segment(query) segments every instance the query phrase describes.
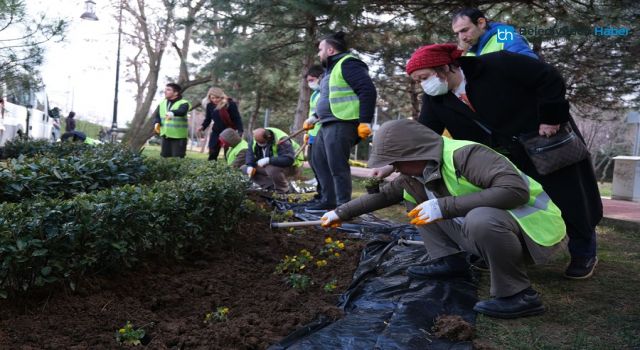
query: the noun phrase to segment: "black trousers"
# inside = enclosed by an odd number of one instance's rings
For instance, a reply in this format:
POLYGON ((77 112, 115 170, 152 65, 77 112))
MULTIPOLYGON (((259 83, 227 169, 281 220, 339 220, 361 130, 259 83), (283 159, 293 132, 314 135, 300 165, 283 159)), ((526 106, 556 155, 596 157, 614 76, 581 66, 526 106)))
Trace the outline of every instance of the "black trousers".
POLYGON ((322 125, 314 141, 312 160, 315 172, 321 187, 321 202, 331 205, 341 205, 351 200, 352 190, 352 186, 349 159, 351 149, 358 139, 357 128, 357 122, 332 122, 322 125))
POLYGON ((178 139, 168 138, 163 136, 161 146, 161 157, 165 158, 174 157, 184 158, 186 154, 187 138, 182 139, 178 139))

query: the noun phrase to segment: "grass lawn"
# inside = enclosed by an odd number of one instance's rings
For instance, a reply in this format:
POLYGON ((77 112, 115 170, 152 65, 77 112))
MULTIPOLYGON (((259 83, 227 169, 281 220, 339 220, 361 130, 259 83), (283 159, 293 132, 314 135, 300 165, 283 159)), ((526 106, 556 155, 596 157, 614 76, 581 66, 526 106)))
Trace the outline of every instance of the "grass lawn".
MULTIPOLYGON (((145 145, 142 154, 150 158, 160 158, 160 149, 161 149, 159 145, 145 145)), ((200 153, 198 148, 194 148, 191 152, 187 146, 186 158, 206 160, 208 159, 208 153, 204 152, 200 153)))
MULTIPOLYGON (((479 338, 487 340, 498 348, 513 349, 633 349, 640 348, 640 305, 636 299, 640 288, 640 232, 619 229, 607 226, 598 226, 599 250, 598 254, 600 261, 593 278, 582 281, 570 281, 560 277, 569 259, 568 253, 548 265, 530 268, 529 274, 534 286, 542 295, 547 311, 544 315, 514 320, 501 320, 479 316, 477 322, 477 334, 479 338)), ((488 273, 482 273, 480 280, 480 298, 488 297, 489 279, 488 273)))
POLYGON ((611 197, 612 191, 612 183, 610 182, 598 182, 598 186, 600 191, 600 195, 606 197, 611 197))

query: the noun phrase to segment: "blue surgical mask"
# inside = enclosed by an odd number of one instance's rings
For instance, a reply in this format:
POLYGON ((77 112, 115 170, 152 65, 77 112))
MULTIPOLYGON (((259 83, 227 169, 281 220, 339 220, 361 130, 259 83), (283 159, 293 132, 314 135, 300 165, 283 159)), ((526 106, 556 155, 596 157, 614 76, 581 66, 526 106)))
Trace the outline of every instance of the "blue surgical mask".
POLYGON ((432 96, 436 96, 445 94, 449 90, 447 81, 442 81, 437 75, 433 75, 427 79, 422 81, 421 85, 423 89, 426 94, 432 96))

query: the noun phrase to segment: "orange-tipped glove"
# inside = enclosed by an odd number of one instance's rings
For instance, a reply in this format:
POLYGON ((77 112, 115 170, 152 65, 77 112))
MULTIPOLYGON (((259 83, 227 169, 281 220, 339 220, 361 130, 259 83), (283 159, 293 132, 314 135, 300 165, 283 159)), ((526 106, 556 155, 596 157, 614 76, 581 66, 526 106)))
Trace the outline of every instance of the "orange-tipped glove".
POLYGON ((310 137, 308 133, 307 132, 304 136, 303 141, 306 145, 309 141, 309 139, 310 137))
POLYGON ((432 223, 443 218, 437 199, 430 199, 420 204, 408 213, 408 217, 412 218, 410 223, 416 225, 424 225, 432 223))
POLYGON ((341 220, 334 210, 331 211, 326 213, 321 217, 321 222, 322 220, 321 226, 327 228, 336 228, 341 226, 341 220))
POLYGON ((160 134, 161 127, 160 123, 155 123, 154 127, 154 131, 156 134, 160 134))
POLYGON ((360 123, 357 128, 358 134, 361 139, 365 139, 372 134, 371 125, 368 123, 360 123))
POLYGON ((316 121, 317 123, 319 119, 317 117, 313 116, 312 116, 308 118, 303 122, 303 129, 308 131, 314 128, 316 121))

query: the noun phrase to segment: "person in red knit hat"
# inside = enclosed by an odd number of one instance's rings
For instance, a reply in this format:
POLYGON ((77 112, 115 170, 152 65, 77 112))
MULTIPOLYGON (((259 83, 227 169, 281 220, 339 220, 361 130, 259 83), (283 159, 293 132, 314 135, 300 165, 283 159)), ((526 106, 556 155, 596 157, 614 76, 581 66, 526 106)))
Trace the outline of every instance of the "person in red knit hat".
MULTIPOLYGON (((436 44, 419 47, 407 62, 406 71, 415 82, 420 84, 425 92, 419 122, 441 135, 445 127, 454 139, 475 141, 490 147, 506 156, 520 170, 541 184, 553 202, 560 208, 569 239, 568 245, 571 260, 563 275, 570 279, 584 279, 592 276, 598 261, 595 227, 602 218, 602 204, 592 164, 590 158, 571 164, 545 175, 539 174, 519 140, 522 135, 536 134, 548 137, 555 135, 561 127, 565 129, 570 127, 581 140, 581 135, 569 112, 570 106, 565 97, 566 91, 564 80, 558 71, 550 65, 528 56, 503 50, 478 56, 462 56, 456 44, 436 44)), ((509 313, 510 303, 499 295, 494 303, 480 306, 477 311, 487 313, 494 311, 509 313)), ((548 258, 545 249, 530 249, 531 262, 539 263, 548 258)), ((374 170, 379 177, 384 177, 394 171, 387 167, 374 170)), ((493 270, 492 261, 487 261, 489 268, 493 270)))

